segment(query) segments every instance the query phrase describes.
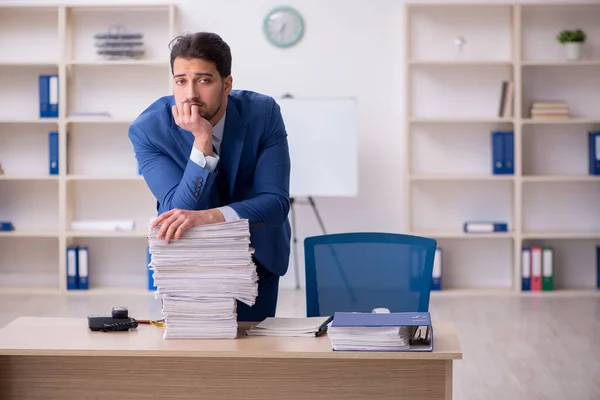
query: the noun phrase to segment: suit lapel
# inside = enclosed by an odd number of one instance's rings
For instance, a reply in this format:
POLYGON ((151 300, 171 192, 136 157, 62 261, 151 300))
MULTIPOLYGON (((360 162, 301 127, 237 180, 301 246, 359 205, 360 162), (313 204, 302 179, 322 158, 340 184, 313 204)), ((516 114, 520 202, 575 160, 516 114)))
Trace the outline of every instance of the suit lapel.
POLYGON ((246 135, 247 127, 240 115, 233 101, 229 97, 227 108, 227 112, 221 148, 220 163, 220 168, 224 169, 226 173, 225 176, 228 177, 229 192, 232 199, 237 173, 239 166, 246 135))

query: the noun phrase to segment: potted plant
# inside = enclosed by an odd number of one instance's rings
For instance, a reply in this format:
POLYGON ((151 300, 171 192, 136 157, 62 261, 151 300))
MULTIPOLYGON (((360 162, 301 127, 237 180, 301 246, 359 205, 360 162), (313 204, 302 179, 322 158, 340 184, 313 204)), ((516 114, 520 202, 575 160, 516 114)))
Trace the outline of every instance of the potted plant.
POLYGON ((579 60, 581 57, 582 50, 582 45, 586 39, 586 34, 580 29, 576 29, 574 30, 562 30, 557 36, 558 42, 564 45, 566 52, 566 56, 568 60, 579 60))

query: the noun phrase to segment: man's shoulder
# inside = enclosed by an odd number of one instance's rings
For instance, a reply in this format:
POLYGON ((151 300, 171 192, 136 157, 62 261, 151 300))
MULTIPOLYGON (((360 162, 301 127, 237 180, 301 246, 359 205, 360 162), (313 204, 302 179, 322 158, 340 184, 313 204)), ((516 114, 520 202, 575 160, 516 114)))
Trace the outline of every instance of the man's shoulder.
POLYGON ((138 117, 132 122, 131 127, 137 127, 144 128, 149 126, 154 127, 162 126, 169 127, 171 123, 171 108, 174 103, 173 96, 164 96, 156 100, 140 113, 138 117))
POLYGON ((279 108, 274 98, 268 95, 253 91, 247 90, 232 90, 229 95, 229 101, 232 101, 243 119, 249 120, 257 118, 269 118, 274 109, 279 108))

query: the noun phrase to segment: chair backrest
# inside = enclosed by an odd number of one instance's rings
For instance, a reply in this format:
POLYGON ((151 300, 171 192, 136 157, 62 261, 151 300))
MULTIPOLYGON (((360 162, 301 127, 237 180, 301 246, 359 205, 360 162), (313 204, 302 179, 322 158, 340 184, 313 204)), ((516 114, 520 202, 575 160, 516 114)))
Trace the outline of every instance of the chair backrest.
POLYGON ((307 237, 304 242, 306 277, 306 290, 307 316, 328 316, 338 312, 370 312, 377 307, 387 308, 392 312, 428 312, 434 255, 437 243, 434 239, 410 235, 387 233, 367 232, 365 233, 346 233, 307 237))

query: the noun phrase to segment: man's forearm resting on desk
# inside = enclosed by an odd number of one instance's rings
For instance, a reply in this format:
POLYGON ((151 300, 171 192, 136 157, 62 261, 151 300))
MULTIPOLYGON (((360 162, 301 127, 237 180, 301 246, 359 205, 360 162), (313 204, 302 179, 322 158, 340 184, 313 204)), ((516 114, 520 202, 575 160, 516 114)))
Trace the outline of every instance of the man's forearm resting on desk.
MULTIPOLYGON (((192 161, 201 167, 207 169, 210 173, 214 173, 218 164, 219 159, 218 155, 214 154, 209 156, 206 156, 199 150, 194 146, 191 151, 190 158, 192 161)), ((217 208, 222 214, 226 222, 237 220, 240 219, 239 215, 229 206, 225 206, 217 208)))

